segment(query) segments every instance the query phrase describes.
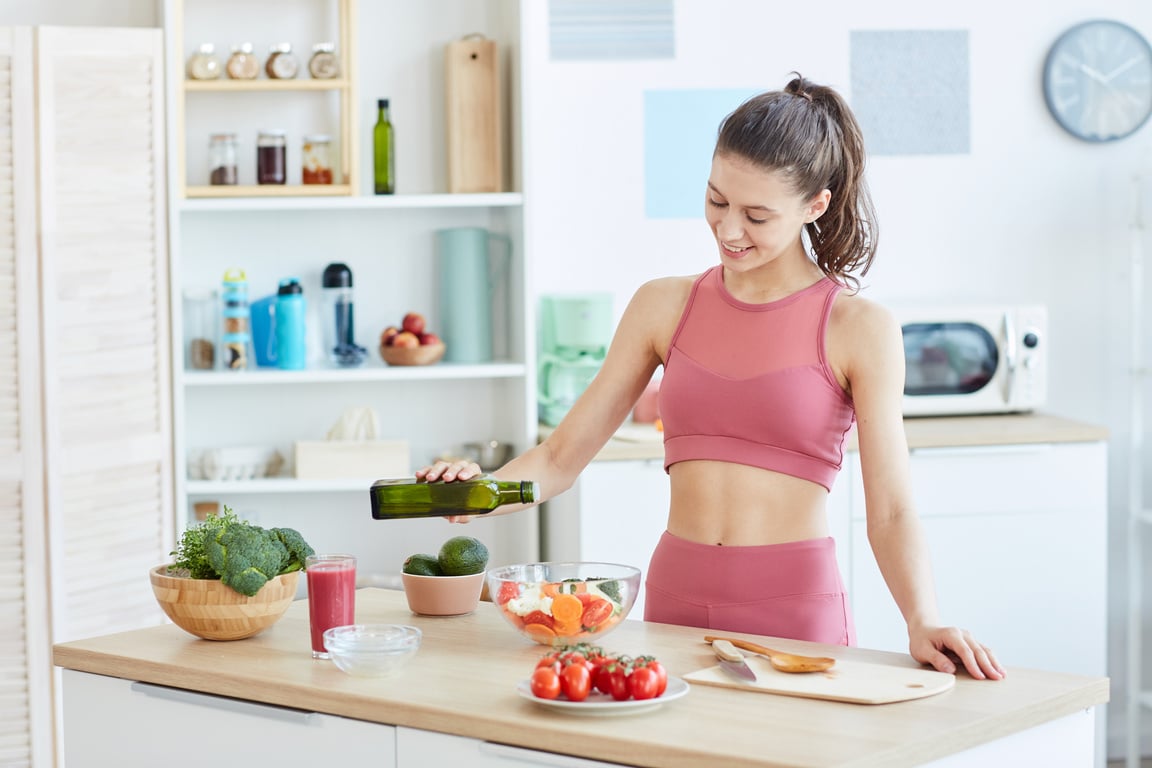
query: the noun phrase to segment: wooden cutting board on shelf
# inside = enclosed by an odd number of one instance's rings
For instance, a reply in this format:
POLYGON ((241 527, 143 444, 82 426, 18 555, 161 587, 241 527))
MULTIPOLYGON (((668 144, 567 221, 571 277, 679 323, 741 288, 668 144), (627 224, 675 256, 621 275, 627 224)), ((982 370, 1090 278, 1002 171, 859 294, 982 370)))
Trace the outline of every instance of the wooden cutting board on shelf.
POLYGON ((717 665, 684 675, 684 679, 693 683, 782 695, 866 704, 883 704, 927 697, 950 690, 955 685, 955 676, 927 669, 897 667, 856 661, 838 660, 833 668, 825 672, 801 673, 785 673, 775 670, 765 658, 747 654, 744 659, 757 676, 756 682, 740 681, 730 676, 717 665))
POLYGON ((450 193, 494 193, 503 191, 503 145, 501 117, 502 103, 499 76, 499 51, 496 42, 479 35, 470 35, 446 45, 445 59, 446 81, 446 118, 448 185, 450 193))

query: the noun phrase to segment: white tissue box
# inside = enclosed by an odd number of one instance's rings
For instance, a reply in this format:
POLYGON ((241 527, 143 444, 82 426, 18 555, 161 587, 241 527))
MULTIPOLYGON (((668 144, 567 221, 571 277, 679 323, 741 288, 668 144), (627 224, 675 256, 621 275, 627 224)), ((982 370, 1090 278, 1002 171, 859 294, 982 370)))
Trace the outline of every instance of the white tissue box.
POLYGON ((406 477, 411 475, 409 443, 405 440, 327 440, 323 441, 296 441, 295 446, 295 477, 299 479, 319 480, 334 479, 359 479, 372 480, 385 478, 406 477))

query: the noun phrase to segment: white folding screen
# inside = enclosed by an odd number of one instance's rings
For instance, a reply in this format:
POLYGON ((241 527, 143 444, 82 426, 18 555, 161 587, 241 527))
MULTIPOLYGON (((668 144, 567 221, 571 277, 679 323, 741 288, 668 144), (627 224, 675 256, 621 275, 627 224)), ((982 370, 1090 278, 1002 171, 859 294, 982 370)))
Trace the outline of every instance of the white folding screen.
POLYGON ((150 593, 148 567, 165 560, 173 542, 172 471, 162 37, 158 29, 0 28, 0 556, 6 565, 0 576, 0 766, 62 766, 59 690, 51 659, 52 643, 160 623, 163 619, 150 593))

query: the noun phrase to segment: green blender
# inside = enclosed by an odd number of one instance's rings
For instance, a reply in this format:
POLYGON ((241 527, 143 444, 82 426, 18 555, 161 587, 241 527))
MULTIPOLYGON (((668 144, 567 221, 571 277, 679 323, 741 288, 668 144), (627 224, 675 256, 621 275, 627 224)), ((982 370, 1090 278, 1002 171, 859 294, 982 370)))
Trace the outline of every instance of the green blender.
POLYGON ((606 355, 613 331, 613 297, 611 293, 550 294, 541 297, 540 310, 538 389, 539 419, 545 425, 556 426, 595 377, 606 355))

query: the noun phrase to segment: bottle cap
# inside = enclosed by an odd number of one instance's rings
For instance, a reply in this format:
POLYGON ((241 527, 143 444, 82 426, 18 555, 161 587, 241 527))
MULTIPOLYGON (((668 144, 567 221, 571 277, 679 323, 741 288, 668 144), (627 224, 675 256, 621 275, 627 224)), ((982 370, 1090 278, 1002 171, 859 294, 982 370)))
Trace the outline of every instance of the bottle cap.
POLYGON ((248 42, 237 44, 233 44, 231 48, 232 52, 239 53, 251 54, 254 49, 252 43, 248 42))
POLYGON ((286 42, 270 45, 270 53, 291 53, 292 48, 290 43, 286 42))
POLYGON ((335 51, 335 47, 334 43, 328 42, 321 42, 313 45, 313 51, 316 52, 331 53, 335 51))
POLYGON ((378 109, 389 108, 389 99, 378 99, 378 109))
POLYGON ((327 288, 352 287, 353 283, 351 270, 343 263, 336 262, 328 264, 324 270, 322 278, 322 287, 327 288))
POLYGON ((215 50, 215 47, 213 43, 201 43, 198 48, 198 52, 201 54, 213 54, 215 50))
POLYGON ((302 287, 296 278, 285 278, 280 281, 277 293, 282 296, 287 295, 302 294, 302 287))

